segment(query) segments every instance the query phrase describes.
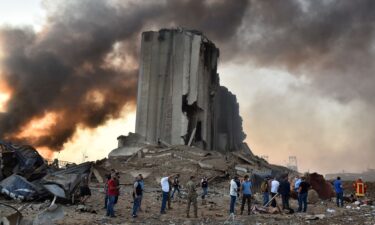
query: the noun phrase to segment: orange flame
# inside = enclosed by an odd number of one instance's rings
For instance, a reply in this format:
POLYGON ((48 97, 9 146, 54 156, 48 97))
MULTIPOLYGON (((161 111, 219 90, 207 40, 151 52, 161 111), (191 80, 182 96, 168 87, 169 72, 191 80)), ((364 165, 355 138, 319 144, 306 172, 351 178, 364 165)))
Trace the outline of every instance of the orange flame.
POLYGON ((54 152, 47 147, 40 147, 36 149, 41 156, 46 159, 52 161, 54 157, 54 152))
POLYGON ((19 133, 15 136, 16 138, 32 140, 37 138, 41 136, 45 136, 48 135, 49 130, 51 127, 56 125, 56 121, 58 116, 58 114, 54 112, 48 112, 43 115, 43 116, 39 118, 35 118, 28 122, 25 126, 21 128, 21 132, 19 133))
POLYGON ((0 79, 0 112, 6 112, 7 104, 9 100, 11 97, 11 90, 4 81, 0 79))

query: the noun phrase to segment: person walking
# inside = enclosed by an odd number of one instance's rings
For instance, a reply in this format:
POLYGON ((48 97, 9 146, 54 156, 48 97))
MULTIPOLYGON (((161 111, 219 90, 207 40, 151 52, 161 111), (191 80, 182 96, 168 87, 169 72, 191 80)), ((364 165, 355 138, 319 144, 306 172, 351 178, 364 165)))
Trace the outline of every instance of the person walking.
POLYGON ((201 179, 201 182, 202 192, 203 190, 202 194, 201 199, 202 197, 202 205, 205 204, 205 197, 207 196, 208 192, 208 181, 207 177, 203 177, 202 181, 201 179))
POLYGON ((282 180, 280 183, 279 190, 279 194, 281 195, 282 203, 282 209, 290 209, 289 205, 289 201, 291 188, 290 182, 288 180, 288 176, 286 175, 282 180))
POLYGON ((236 180, 238 180, 238 178, 236 175, 230 182, 230 196, 231 200, 230 201, 230 214, 234 214, 235 210, 235 205, 238 192, 238 190, 239 186, 237 185, 236 180))
POLYGON ((178 193, 179 198, 180 196, 180 188, 179 179, 180 175, 178 174, 177 174, 174 179, 173 182, 173 191, 171 197, 173 200, 174 196, 174 195, 177 190, 178 193))
POLYGON ((140 179, 139 182, 141 186, 142 191, 140 196, 139 207, 138 211, 142 212, 142 206, 141 208, 142 204, 143 197, 144 187, 145 183, 144 185, 144 179, 142 174, 140 174, 138 175, 140 179))
POLYGON ((113 173, 111 174, 111 178, 108 182, 108 193, 107 191, 108 198, 107 207, 107 211, 106 215, 111 217, 115 217, 114 204, 115 206, 115 199, 117 195, 117 190, 115 182, 115 176, 117 176, 113 173))
POLYGON ((137 217, 137 212, 140 207, 143 190, 142 191, 141 177, 138 175, 135 180, 135 182, 133 186, 133 194, 134 198, 133 205, 132 217, 135 218, 137 217))
POLYGON ((263 206, 265 206, 269 201, 269 179, 267 176, 262 183, 261 186, 261 191, 263 195, 263 206))
POLYGON ((271 198, 273 198, 272 203, 271 201, 271 206, 274 207, 276 207, 277 203, 276 201, 276 197, 275 196, 277 195, 280 184, 279 181, 277 181, 275 177, 274 177, 271 183, 271 198))
POLYGON ((343 207, 343 188, 341 180, 341 177, 337 177, 337 179, 333 182, 336 194, 336 201, 337 207, 343 207))
POLYGON ((250 215, 251 205, 251 197, 252 193, 251 188, 252 188, 252 184, 250 180, 248 175, 245 175, 244 178, 244 180, 241 185, 241 190, 243 195, 242 198, 241 211, 241 215, 243 214, 244 208, 247 201, 248 207, 248 215, 250 215))
POLYGON ((298 193, 298 204, 299 206, 297 211, 300 212, 302 211, 305 212, 307 211, 307 203, 308 191, 310 187, 310 184, 307 182, 305 177, 302 177, 301 180, 301 182, 299 186, 298 193))
POLYGON ((169 199, 170 185, 170 178, 171 180, 173 176, 169 176, 161 178, 162 197, 162 201, 160 213, 163 214, 167 213, 166 212, 166 208, 168 199, 169 199))
POLYGON ((197 212, 197 198, 198 196, 196 190, 195 177, 193 176, 191 176, 190 179, 186 185, 187 191, 187 209, 186 214, 187 212, 187 218, 191 217, 189 216, 190 208, 191 204, 193 204, 194 210, 194 217, 196 218, 198 217, 197 212))

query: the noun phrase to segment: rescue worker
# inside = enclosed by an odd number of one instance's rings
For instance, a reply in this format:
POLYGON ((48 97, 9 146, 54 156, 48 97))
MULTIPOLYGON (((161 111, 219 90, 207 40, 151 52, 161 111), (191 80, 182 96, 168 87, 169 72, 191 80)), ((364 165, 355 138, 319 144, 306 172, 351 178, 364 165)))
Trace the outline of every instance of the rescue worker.
POLYGON ((196 191, 195 177, 193 176, 191 176, 190 179, 186 185, 188 194, 187 195, 187 218, 191 217, 189 216, 190 208, 191 204, 193 204, 194 210, 194 217, 196 218, 198 217, 197 212, 197 199, 198 195, 196 191))
POLYGON ((355 194, 357 198, 361 198, 365 196, 367 188, 367 186, 362 180, 362 178, 357 179, 353 184, 353 187, 355 191, 355 194))

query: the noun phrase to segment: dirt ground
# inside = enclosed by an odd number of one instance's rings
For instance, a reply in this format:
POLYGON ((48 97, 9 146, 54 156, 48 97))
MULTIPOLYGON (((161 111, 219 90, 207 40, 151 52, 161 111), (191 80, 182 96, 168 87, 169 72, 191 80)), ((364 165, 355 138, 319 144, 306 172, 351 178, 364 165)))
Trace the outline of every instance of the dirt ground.
MULTIPOLYGON (((138 218, 131 218, 132 205, 131 190, 129 186, 122 188, 120 197, 118 203, 115 207, 117 218, 111 218, 105 217, 104 200, 104 193, 99 185, 91 186, 92 196, 86 203, 86 208, 96 212, 81 212, 77 209, 77 205, 62 205, 64 212, 64 218, 60 220, 55 221, 55 224, 70 224, 74 225, 95 224, 153 224, 157 225, 166 224, 187 224, 255 224, 259 225, 264 224, 375 224, 375 206, 357 206, 353 203, 347 203, 344 208, 336 208, 333 198, 331 201, 322 201, 313 205, 309 205, 307 213, 283 214, 264 214, 238 215, 240 211, 240 206, 239 201, 237 201, 235 218, 228 221, 229 197, 227 182, 223 182, 210 188, 206 204, 202 206, 202 201, 198 197, 198 219, 186 218, 186 200, 183 198, 175 198, 172 202, 172 209, 168 210, 166 215, 160 215, 161 195, 158 187, 147 187, 147 182, 142 205, 143 211, 138 213, 138 218)), ((43 210, 42 207, 35 207, 38 203, 30 203, 31 205, 25 208, 22 213, 25 218, 32 220, 37 214, 43 210)), ((1 201, 18 207, 26 203, 17 203, 13 201, 1 199, 1 201)), ((259 194, 254 194, 253 204, 259 204, 261 199, 259 194)), ((369 187, 370 197, 374 194, 374 183, 370 183, 369 187)), ((297 200, 291 200, 291 207, 297 210, 297 200)), ((191 211, 190 216, 194 215, 191 211)))

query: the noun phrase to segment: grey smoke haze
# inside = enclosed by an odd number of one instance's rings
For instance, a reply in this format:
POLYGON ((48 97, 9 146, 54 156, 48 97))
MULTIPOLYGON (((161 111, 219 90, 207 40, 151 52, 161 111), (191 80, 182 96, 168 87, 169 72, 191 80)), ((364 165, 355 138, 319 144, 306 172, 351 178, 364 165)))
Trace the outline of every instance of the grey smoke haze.
MULTIPOLYGON (((140 33, 145 30, 179 26, 203 31, 221 50, 221 64, 231 63, 285 70, 298 77, 305 77, 309 82, 311 93, 344 105, 361 102, 361 109, 356 109, 363 118, 352 118, 345 128, 357 130, 366 137, 351 140, 355 145, 362 149, 371 159, 375 158, 373 149, 375 145, 374 122, 370 114, 374 113, 375 98, 374 54, 375 2, 371 0, 352 1, 348 0, 315 1, 292 0, 240 0, 236 1, 224 0, 185 0, 179 1, 169 0, 156 2, 140 1, 123 1, 81 0, 79 1, 45 1, 48 18, 46 26, 42 32, 36 33, 30 29, 25 29, 7 27, 0 30, 0 39, 5 47, 5 58, 3 62, 3 77, 14 92, 8 106, 8 110, 0 119, 0 136, 11 136, 19 132, 20 128, 33 118, 42 116, 46 112, 57 112, 60 116, 56 126, 52 128, 50 134, 37 140, 35 145, 46 146, 57 149, 73 135, 78 125, 91 128, 95 128, 110 118, 117 118, 124 104, 135 104, 135 97, 137 66, 120 69, 108 63, 109 56, 120 56, 123 63, 137 62, 138 58, 140 33), (92 91, 98 91, 104 96, 100 103, 86 100, 92 91)), ((259 101, 251 107, 242 110, 245 118, 250 117, 260 122, 254 129, 261 129, 261 124, 268 124, 275 120, 269 110, 275 103, 278 97, 271 94, 259 95, 259 101)), ((274 110, 281 115, 291 114, 298 119, 289 123, 280 125, 280 130, 290 129, 290 135, 297 137, 296 131, 311 126, 311 119, 318 111, 312 106, 308 114, 302 114, 297 111, 289 112, 288 102, 274 110)), ((307 137, 307 141, 295 147, 313 149, 308 144, 311 136, 315 141, 320 136, 325 138, 324 132, 318 133, 322 129, 318 124, 313 134, 307 137)), ((272 142, 283 144, 282 135, 274 132, 276 139, 272 142)), ((303 101, 292 103, 299 105, 315 104, 307 98, 303 101)), ((330 151, 328 140, 321 151, 330 151)), ((246 129, 252 129, 252 124, 247 124, 246 129)), ((298 87, 289 87, 298 91, 298 87)), ((244 77, 252 75, 243 73, 244 77)), ((271 136, 273 131, 267 130, 271 136)), ((346 155, 351 150, 345 150, 346 155)))

